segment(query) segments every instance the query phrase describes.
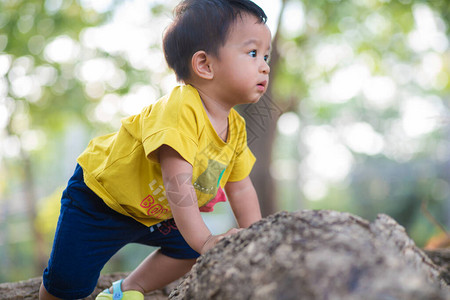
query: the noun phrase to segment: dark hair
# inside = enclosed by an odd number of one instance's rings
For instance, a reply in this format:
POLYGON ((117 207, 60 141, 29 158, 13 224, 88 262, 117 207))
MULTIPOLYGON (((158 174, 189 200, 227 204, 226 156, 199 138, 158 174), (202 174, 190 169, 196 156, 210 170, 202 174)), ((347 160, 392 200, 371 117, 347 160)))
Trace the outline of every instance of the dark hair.
POLYGON ((244 13, 251 14, 258 18, 260 23, 266 23, 267 17, 262 9, 250 0, 185 0, 178 4, 174 11, 175 18, 171 25, 167 28, 163 38, 163 47, 165 58, 170 68, 174 70, 178 81, 184 81, 190 77, 190 65, 193 54, 198 51, 202 50, 217 57, 220 47, 224 45, 228 36, 230 27, 235 21, 237 17, 244 13))

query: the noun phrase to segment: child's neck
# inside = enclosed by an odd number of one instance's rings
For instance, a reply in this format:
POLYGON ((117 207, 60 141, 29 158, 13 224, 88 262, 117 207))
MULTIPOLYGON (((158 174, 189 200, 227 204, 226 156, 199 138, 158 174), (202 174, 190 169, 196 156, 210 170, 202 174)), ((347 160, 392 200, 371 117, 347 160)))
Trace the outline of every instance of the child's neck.
POLYGON ((210 94, 202 90, 197 88, 204 107, 210 121, 216 132, 222 140, 226 141, 228 134, 228 116, 232 107, 227 106, 213 98, 210 94))

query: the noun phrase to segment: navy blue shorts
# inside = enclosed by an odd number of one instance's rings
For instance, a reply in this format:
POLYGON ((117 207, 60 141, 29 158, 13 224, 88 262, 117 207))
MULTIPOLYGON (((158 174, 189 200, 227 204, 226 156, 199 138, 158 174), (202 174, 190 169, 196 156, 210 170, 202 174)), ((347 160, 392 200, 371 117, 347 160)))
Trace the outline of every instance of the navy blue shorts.
POLYGON ((102 268, 113 255, 124 246, 130 243, 138 243, 161 248, 160 250, 163 254, 173 258, 182 259, 196 258, 200 255, 188 245, 177 228, 175 222, 171 219, 150 227, 145 226, 132 218, 118 213, 110 208, 91 190, 85 184, 83 178, 83 169, 78 165, 62 196, 60 213, 51 254, 48 265, 43 274, 43 283, 49 293, 60 298, 69 299, 75 299, 87 297, 94 290, 102 268))

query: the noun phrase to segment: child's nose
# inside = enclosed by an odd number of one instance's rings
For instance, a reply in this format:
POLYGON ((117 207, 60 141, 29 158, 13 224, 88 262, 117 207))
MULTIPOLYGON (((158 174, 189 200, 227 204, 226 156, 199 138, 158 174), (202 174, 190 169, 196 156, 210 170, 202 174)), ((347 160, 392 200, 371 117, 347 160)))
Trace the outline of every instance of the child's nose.
POLYGON ((267 74, 271 73, 270 72, 270 67, 267 61, 263 60, 260 67, 260 72, 267 74))

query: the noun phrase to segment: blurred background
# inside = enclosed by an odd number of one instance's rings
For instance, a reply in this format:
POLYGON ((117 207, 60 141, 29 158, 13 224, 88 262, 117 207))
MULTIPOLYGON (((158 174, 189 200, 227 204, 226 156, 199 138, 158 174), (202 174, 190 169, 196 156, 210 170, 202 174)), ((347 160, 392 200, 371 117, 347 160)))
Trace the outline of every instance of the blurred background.
MULTIPOLYGON (((256 1, 267 13, 273 36, 270 89, 257 105, 238 107, 247 121, 250 146, 258 158, 252 177, 258 192, 264 216, 280 210, 329 209, 350 212, 372 221, 379 213, 388 214, 402 224, 418 246, 445 246, 446 230, 450 224, 450 2, 446 0, 262 0, 256 1)), ((118 130, 122 117, 137 113, 173 88, 176 83, 174 75, 167 69, 161 49, 161 36, 171 17, 171 13, 178 1, 145 0, 0 0, 0 282, 22 280, 41 275, 50 253, 58 212, 61 192, 75 168, 75 160, 93 137, 118 130)), ((152 249, 131 244, 122 250, 106 266, 104 272, 132 270, 152 249)), ((219 203, 213 213, 203 215, 213 233, 220 233, 233 226, 234 221, 227 203, 219 203)))

